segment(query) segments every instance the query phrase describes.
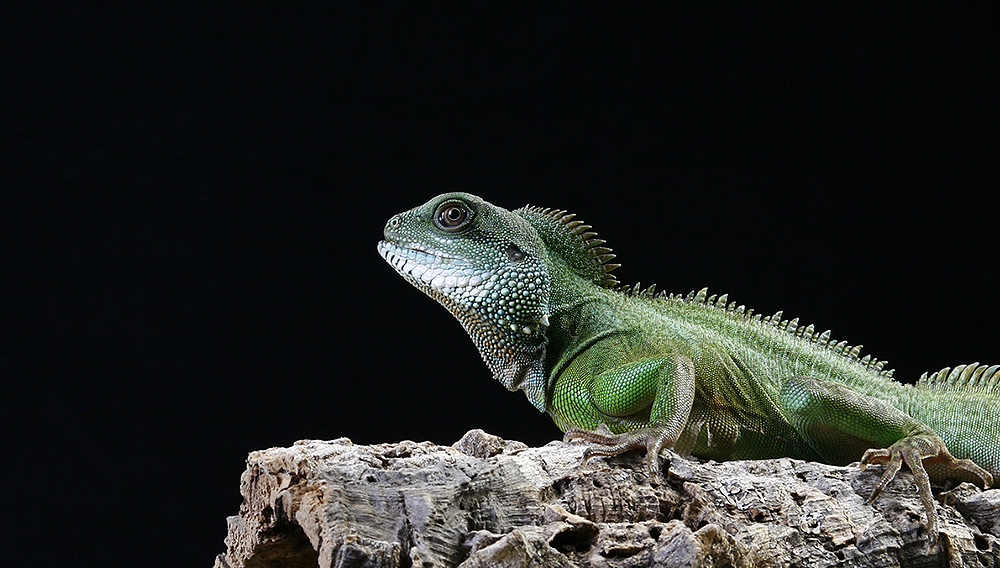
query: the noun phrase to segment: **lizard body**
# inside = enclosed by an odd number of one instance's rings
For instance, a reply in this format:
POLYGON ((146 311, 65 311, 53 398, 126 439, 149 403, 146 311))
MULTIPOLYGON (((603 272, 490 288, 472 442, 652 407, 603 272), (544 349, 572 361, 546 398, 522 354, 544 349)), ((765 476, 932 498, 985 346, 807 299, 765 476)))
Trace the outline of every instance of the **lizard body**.
POLYGON ((407 280, 445 306, 462 323, 497 379, 510 390, 523 390, 534 407, 549 414, 567 436, 595 442, 586 455, 612 455, 644 447, 655 476, 660 450, 670 446, 680 453, 718 460, 787 457, 837 464, 888 464, 871 497, 875 499, 904 463, 913 471, 927 512, 930 541, 936 538, 936 515, 929 481, 953 477, 992 485, 992 475, 1000 476, 1000 366, 964 365, 922 376, 915 386, 898 383, 880 362, 814 328, 775 314, 766 318, 704 290, 683 296, 656 294, 652 288, 622 287, 611 274, 613 254, 595 234, 565 211, 526 207, 510 212, 466 193, 450 193, 390 219, 378 251, 407 280))

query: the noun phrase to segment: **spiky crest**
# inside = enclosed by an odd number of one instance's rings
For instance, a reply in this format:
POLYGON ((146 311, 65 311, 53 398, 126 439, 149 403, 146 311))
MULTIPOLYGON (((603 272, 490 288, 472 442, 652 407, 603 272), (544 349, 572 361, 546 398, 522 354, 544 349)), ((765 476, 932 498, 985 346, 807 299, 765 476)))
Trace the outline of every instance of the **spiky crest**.
MULTIPOLYGON (((621 265, 609 262, 615 257, 610 248, 602 246, 607 242, 597 237, 591 226, 574 219, 575 215, 562 210, 527 205, 516 211, 530 220, 534 218, 544 220, 546 225, 562 237, 559 244, 571 246, 567 259, 573 266, 605 288, 616 288, 624 294, 635 297, 699 303, 744 319, 771 325, 792 335, 825 347, 831 351, 844 357, 855 360, 872 371, 887 377, 893 376, 894 369, 883 370, 887 362, 873 358, 870 354, 860 357, 862 345, 851 346, 845 341, 831 340, 831 331, 816 332, 814 325, 800 326, 799 318, 783 319, 783 311, 763 317, 752 310, 728 300, 728 294, 708 296, 708 288, 690 292, 684 296, 665 292, 656 293, 656 284, 643 289, 640 283, 618 287, 618 280, 610 273, 621 265)), ((992 388, 1000 389, 1000 366, 990 367, 988 374, 982 369, 969 381, 983 389, 992 388)), ((925 380, 920 379, 927 384, 937 384, 939 375, 948 375, 947 368, 925 380)), ((968 366, 959 366, 952 374, 964 369, 968 366)))
MULTIPOLYGON (((770 316, 755 315, 753 310, 729 301, 727 294, 709 296, 707 287, 697 291, 692 291, 685 295, 662 292, 654 294, 655 285, 643 290, 637 284, 633 286, 623 286, 619 289, 631 296, 697 303, 749 320, 773 326, 790 334, 825 347, 833 352, 856 361, 873 371, 889 378, 893 375, 894 369, 883 370, 887 362, 873 358, 870 354, 860 357, 862 345, 851 346, 845 341, 831 340, 831 331, 816 332, 813 324, 801 326, 798 318, 783 319, 783 312, 779 311, 770 316)), ((992 388, 1000 389, 1000 365, 987 369, 983 365, 970 383, 982 385, 988 382, 992 388)), ((950 369, 944 369, 925 382, 934 383, 938 374, 947 373, 950 369)), ((956 367, 954 374, 967 366, 956 367)), ((972 372, 965 370, 963 374, 968 375, 972 372)))
POLYGON ((1000 395, 1000 365, 989 366, 974 363, 967 365, 958 365, 954 369, 947 367, 935 373, 924 373, 918 380, 915 386, 945 391, 996 393, 1000 395))
POLYGON ((605 288, 615 288, 619 281, 610 273, 621 265, 609 262, 616 257, 610 248, 603 246, 606 241, 597 237, 596 232, 591 231, 592 226, 574 219, 575 215, 562 210, 527 205, 514 212, 522 215, 530 221, 535 220, 543 221, 548 229, 554 230, 542 237, 556 237, 559 241, 554 248, 559 249, 561 245, 570 249, 564 256, 573 268, 590 278, 597 284, 605 288))

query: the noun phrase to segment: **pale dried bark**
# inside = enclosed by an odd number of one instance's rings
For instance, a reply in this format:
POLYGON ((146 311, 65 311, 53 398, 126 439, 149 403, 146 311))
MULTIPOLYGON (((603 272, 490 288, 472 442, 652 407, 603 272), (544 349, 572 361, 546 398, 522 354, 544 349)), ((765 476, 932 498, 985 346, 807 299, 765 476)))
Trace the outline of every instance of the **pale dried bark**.
POLYGON ((939 494, 940 545, 928 551, 923 511, 910 475, 903 472, 872 506, 865 501, 878 477, 879 468, 838 467, 787 459, 706 463, 665 454, 664 484, 650 485, 639 453, 580 465, 585 445, 554 442, 536 449, 473 430, 452 447, 412 442, 359 446, 347 440, 297 442, 293 447, 251 452, 240 486, 244 499, 239 516, 229 517, 228 551, 216 559, 215 568, 270 567, 488 567, 803 566, 1000 566, 1000 489, 983 491, 967 483, 939 494))

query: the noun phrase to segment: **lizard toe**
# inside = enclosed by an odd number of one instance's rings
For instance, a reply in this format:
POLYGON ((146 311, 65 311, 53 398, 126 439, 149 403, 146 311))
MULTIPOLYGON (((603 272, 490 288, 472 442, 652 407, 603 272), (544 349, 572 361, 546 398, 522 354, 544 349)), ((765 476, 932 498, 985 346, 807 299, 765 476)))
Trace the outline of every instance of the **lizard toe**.
POLYGON ((972 461, 968 459, 953 459, 955 460, 947 466, 956 470, 967 471, 981 479, 985 488, 990 488, 993 484, 994 480, 993 476, 989 472, 972 461))
POLYGON ((582 440, 603 445, 613 445, 618 443, 614 441, 620 436, 615 434, 604 423, 600 423, 596 429, 589 429, 574 427, 570 428, 564 432, 563 440, 567 442, 571 442, 575 440, 582 440))

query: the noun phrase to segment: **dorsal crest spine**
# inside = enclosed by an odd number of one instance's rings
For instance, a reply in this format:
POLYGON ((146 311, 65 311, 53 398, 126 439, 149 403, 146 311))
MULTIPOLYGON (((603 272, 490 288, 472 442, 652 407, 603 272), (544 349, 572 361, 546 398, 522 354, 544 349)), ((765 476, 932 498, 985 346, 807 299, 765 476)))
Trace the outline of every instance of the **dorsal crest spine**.
MULTIPOLYGON (((861 357, 862 345, 849 345, 847 341, 830 340, 830 330, 816 333, 814 325, 801 326, 798 318, 784 319, 780 310, 770 316, 762 316, 749 309, 728 300, 728 294, 709 296, 707 287, 682 295, 655 292, 655 284, 643 289, 640 284, 619 286, 618 279, 610 273, 621 265, 609 262, 615 257, 610 248, 603 246, 606 241, 597 237, 596 232, 591 231, 592 227, 575 218, 575 214, 562 210, 527 205, 515 212, 529 218, 536 216, 546 221, 546 225, 560 233, 573 249, 570 253, 578 268, 582 268, 599 285, 606 288, 616 288, 623 293, 631 296, 661 300, 699 303, 728 313, 733 316, 773 326, 789 334, 824 347, 846 358, 854 360, 872 371, 887 377, 892 377, 894 369, 883 370, 887 362, 876 359, 869 354, 861 357)), ((984 373, 981 369, 972 383, 981 389, 991 388, 1000 390, 1000 366, 987 372, 989 379, 980 379, 984 373)), ((941 383, 940 375, 947 376, 950 369, 944 369, 923 382, 928 385, 941 383)), ((967 366, 960 366, 952 374, 967 366)))
POLYGON ((597 233, 591 230, 592 226, 575 219, 575 214, 562 210, 527 205, 514 212, 529 218, 537 216, 546 221, 548 226, 562 234, 573 249, 570 253, 575 267, 580 268, 599 285, 605 288, 615 288, 618 284, 618 279, 610 273, 621 265, 610 262, 616 256, 609 247, 602 246, 607 242, 597 237, 597 233))
POLYGON ((949 391, 968 392, 1000 393, 1000 365, 989 366, 974 363, 966 365, 958 365, 954 369, 947 367, 935 373, 924 373, 918 380, 916 384, 918 387, 949 391))
MULTIPOLYGON (((861 356, 862 345, 849 345, 847 341, 831 340, 831 330, 817 332, 813 324, 802 326, 797 318, 783 319, 783 311, 778 311, 772 315, 763 317, 752 310, 728 300, 728 294, 716 295, 709 295, 707 287, 684 295, 657 293, 654 298, 668 300, 702 304, 712 308, 722 310, 736 317, 772 326, 792 335, 825 347, 835 353, 858 362, 873 371, 887 377, 892 377, 894 369, 884 370, 886 361, 876 359, 869 354, 861 356)), ((953 385, 957 383, 975 385, 979 389, 993 388, 1000 391, 1000 365, 988 368, 978 367, 976 373, 965 368, 974 366, 958 366, 951 374, 966 378, 952 378, 947 380, 947 384, 953 385)), ((926 374, 921 382, 940 384, 946 381, 938 375, 948 376, 950 369, 945 369, 928 378, 926 374)), ((623 286, 621 290, 633 296, 647 297, 647 294, 637 286, 623 286)))

